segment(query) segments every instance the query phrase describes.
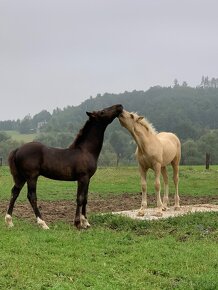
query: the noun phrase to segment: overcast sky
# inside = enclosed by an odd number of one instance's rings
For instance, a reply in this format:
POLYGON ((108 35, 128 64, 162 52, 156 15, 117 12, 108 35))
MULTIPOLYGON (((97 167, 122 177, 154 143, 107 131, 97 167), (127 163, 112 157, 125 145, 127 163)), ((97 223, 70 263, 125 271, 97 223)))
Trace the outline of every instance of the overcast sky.
POLYGON ((71 105, 76 106, 91 96, 95 97, 99 93, 120 93, 125 91, 140 90, 146 90, 155 85, 170 86, 176 77, 181 84, 184 80, 190 85, 195 86, 200 83, 202 75, 213 77, 218 77, 218 0, 64 0, 0 0, 0 120, 23 118, 28 114, 32 116, 44 109, 51 111, 57 107, 62 108, 71 105))

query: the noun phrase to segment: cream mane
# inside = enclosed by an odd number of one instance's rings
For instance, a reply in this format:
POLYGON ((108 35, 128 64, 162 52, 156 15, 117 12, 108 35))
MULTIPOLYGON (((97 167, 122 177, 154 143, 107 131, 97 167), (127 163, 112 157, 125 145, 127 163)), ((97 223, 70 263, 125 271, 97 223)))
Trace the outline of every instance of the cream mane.
POLYGON ((130 113, 134 116, 134 120, 139 124, 146 128, 150 133, 151 131, 151 133, 156 135, 158 133, 156 129, 154 128, 153 124, 149 122, 146 118, 140 116, 136 113, 132 112, 130 113))

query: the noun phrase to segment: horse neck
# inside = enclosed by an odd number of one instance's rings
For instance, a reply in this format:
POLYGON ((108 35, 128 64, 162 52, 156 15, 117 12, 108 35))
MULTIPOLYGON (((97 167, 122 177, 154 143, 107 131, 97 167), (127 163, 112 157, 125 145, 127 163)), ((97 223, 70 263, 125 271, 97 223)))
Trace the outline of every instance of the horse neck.
POLYGON ((151 143, 151 139, 152 135, 154 136, 153 134, 145 129, 141 130, 135 130, 132 132, 131 133, 136 142, 139 149, 143 152, 146 150, 148 144, 151 143))
POLYGON ((104 133, 107 126, 107 125, 102 124, 97 122, 88 120, 85 125, 80 131, 70 148, 74 149, 79 147, 84 149, 96 156, 97 159, 99 155, 103 144, 104 137, 104 133))

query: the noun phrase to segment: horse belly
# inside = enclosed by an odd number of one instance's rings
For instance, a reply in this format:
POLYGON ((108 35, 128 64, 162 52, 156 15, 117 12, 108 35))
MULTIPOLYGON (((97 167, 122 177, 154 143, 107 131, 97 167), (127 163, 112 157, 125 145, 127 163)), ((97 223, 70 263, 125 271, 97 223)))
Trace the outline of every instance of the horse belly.
POLYGON ((55 180, 71 181, 76 180, 74 177, 72 172, 72 168, 68 167, 60 168, 61 167, 54 168, 44 167, 40 169, 40 175, 41 175, 47 178, 55 180))
POLYGON ((48 178, 58 180, 71 181, 75 181, 86 175, 86 176, 91 177, 94 173, 96 169, 96 165, 92 166, 93 165, 80 158, 70 157, 72 158, 64 159, 59 159, 57 158, 51 162, 51 159, 47 160, 44 163, 41 169, 40 170, 40 175, 42 175, 48 178))

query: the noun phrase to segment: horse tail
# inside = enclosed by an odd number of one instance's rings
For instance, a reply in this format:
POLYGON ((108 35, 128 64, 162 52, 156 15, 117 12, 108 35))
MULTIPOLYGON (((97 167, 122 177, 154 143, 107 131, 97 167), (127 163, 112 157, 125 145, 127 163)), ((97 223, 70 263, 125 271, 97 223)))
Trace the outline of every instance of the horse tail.
POLYGON ((10 152, 8 159, 8 162, 11 174, 12 174, 14 181, 15 179, 16 178, 14 177, 19 176, 19 174, 16 164, 16 153, 18 150, 18 148, 10 152))

